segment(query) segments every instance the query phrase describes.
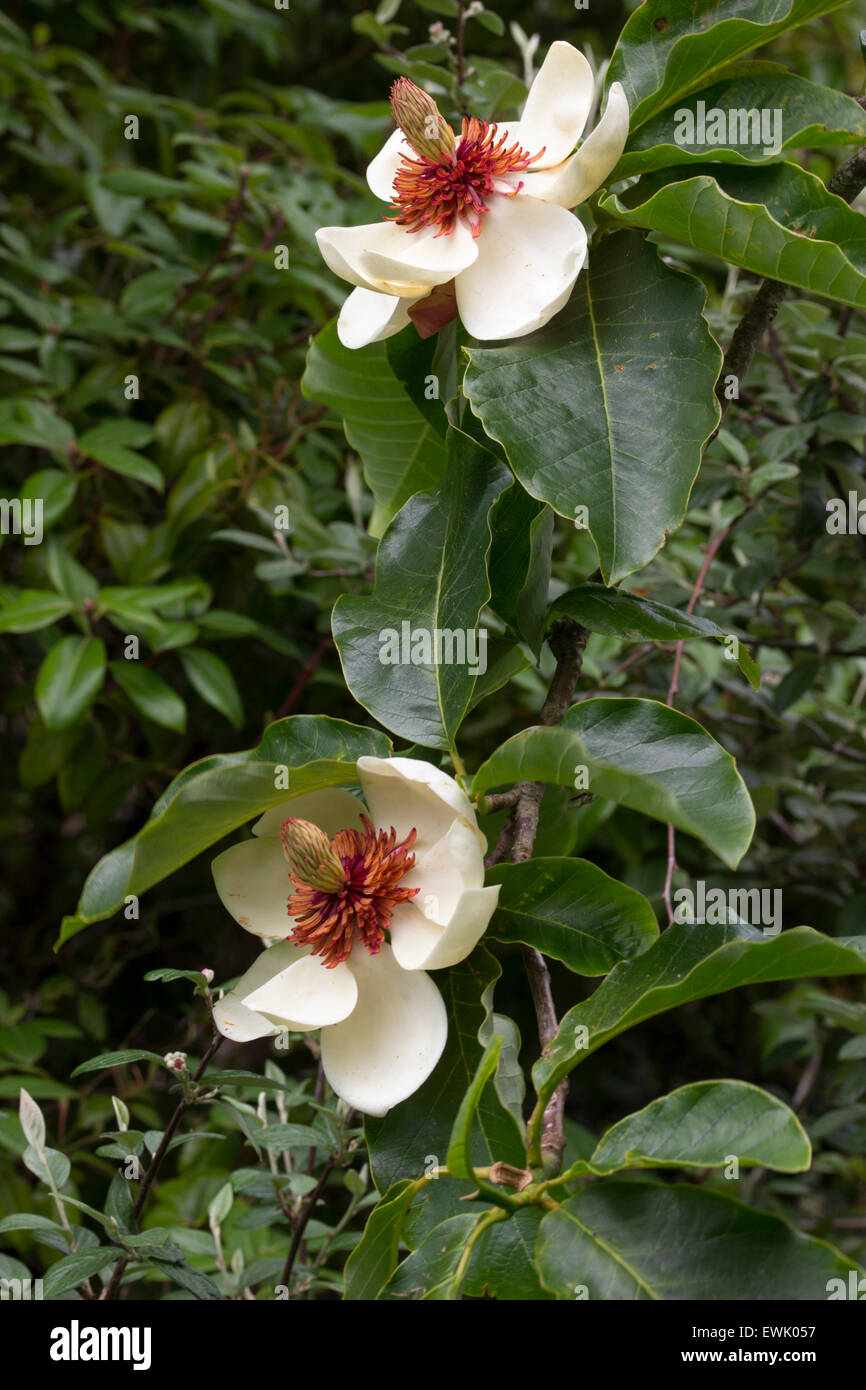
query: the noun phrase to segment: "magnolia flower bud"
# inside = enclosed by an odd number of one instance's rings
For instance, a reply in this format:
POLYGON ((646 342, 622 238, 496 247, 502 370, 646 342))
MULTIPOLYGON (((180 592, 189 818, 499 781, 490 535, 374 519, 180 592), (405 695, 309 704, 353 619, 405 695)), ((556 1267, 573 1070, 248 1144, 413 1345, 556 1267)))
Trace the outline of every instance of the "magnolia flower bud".
POLYGON ((345 885, 346 877, 342 862, 334 849, 328 836, 323 830, 310 822, 296 818, 289 818, 281 824, 280 834, 283 851, 292 875, 310 887, 332 892, 345 885))
POLYGON ((203 967, 200 972, 204 977, 206 982, 209 984, 214 980, 214 970, 208 967, 203 967))
POLYGON ((441 115, 435 100, 407 78, 401 76, 393 85, 391 91, 391 105, 394 117, 416 154, 437 160, 444 158, 453 159, 455 148, 455 137, 451 128, 441 115))

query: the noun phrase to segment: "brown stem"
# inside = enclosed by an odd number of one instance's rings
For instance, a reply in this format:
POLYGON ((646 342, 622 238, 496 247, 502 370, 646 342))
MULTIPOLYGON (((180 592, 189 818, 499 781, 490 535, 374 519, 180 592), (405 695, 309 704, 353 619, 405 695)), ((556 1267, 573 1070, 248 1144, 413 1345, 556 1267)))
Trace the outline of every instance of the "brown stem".
POLYGON ((182 289, 160 321, 163 325, 169 322, 186 301, 207 281, 212 271, 223 261, 230 251, 245 202, 248 174, 248 169, 241 167, 239 190, 230 212, 227 230, 216 253, 196 278, 182 289))
MULTIPOLYGON (((524 966, 531 990, 538 1025, 539 1041, 543 1052, 559 1029, 552 993, 549 971, 544 958, 536 949, 524 945, 521 949, 524 966)), ((543 1168, 550 1177, 560 1171, 565 1143, 564 1126, 564 1112, 568 1089, 567 1078, 558 1086, 544 1112, 541 1139, 541 1155, 543 1168)))
POLYGON ((600 678, 597 686, 591 690, 581 695, 581 701, 591 698, 609 687, 609 682, 611 677, 624 671, 644 659, 657 650, 657 643, 650 643, 637 649, 604 676, 600 678))
POLYGON ((335 1158, 330 1158, 326 1162, 315 1188, 313 1189, 298 1218, 293 1234, 286 1262, 279 1283, 289 1289, 290 1278, 306 1227, 312 1215, 313 1209, 325 1186, 335 1165, 335 1158))
POLYGON ((762 415, 776 423, 789 426, 793 423, 789 417, 767 405, 757 397, 748 392, 740 387, 739 399, 747 405, 755 409, 762 415))
MULTIPOLYGON (((730 403, 724 396, 725 378, 733 374, 740 383, 748 372, 760 341, 774 319, 790 287, 775 279, 765 278, 736 328, 725 356, 723 367, 716 389, 723 417, 730 403)), ((829 192, 838 196, 850 203, 866 184, 866 147, 863 147, 835 172, 826 185, 829 192)))
POLYGON ((771 327, 768 331, 768 343, 772 354, 778 365, 789 391, 795 396, 799 394, 799 390, 791 368, 775 330, 771 327))
MULTIPOLYGON (((685 611, 691 615, 699 597, 711 565, 721 546, 740 517, 733 520, 708 544, 704 560, 702 564, 685 611)), ((667 825, 667 856, 666 873, 663 895, 669 925, 674 918, 671 894, 672 878, 677 866, 675 856, 675 827, 671 824, 667 825)), ((672 707, 679 688, 679 679, 684 643, 682 639, 676 643, 671 679, 666 700, 667 706, 672 707)))
POLYGON ((275 716, 276 720, 285 717, 295 705, 306 687, 332 641, 330 634, 326 634, 321 640, 316 650, 305 667, 296 683, 292 688, 275 716))
POLYGON ((231 287, 249 270, 255 266, 259 255, 271 249, 285 224, 284 214, 278 214, 262 241, 258 252, 249 257, 217 286, 223 296, 217 304, 211 308, 205 316, 203 322, 210 323, 218 320, 233 298, 231 287))
POLYGON ((456 77, 458 89, 462 88, 465 75, 465 5, 464 0, 458 0, 458 10, 456 28, 456 77))
MULTIPOLYGON (((571 703, 581 669, 589 631, 571 618, 562 618, 553 625, 547 642, 558 662, 540 716, 540 725, 549 727, 559 723, 571 703)), ((524 782, 516 786, 517 800, 509 820, 511 836, 511 860, 515 863, 524 862, 531 857, 537 833, 540 808, 545 789, 544 782, 524 782)), ((542 1050, 549 1044, 558 1027, 548 968, 543 956, 536 949, 524 946, 522 950, 524 965, 529 981, 538 1024, 539 1040, 542 1050)), ((563 1118, 568 1085, 567 1078, 556 1090, 544 1112, 540 1151, 544 1170, 550 1177, 560 1170, 565 1142, 563 1118)), ((494 855, 501 849, 498 843, 494 855)))

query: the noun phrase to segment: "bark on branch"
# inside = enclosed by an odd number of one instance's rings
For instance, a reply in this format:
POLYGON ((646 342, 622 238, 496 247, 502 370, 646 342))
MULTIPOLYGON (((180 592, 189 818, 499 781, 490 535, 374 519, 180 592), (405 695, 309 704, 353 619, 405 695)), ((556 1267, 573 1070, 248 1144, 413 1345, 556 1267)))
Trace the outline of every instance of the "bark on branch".
MULTIPOLYGON (((765 277, 736 328, 727 351, 716 391, 724 415, 730 402, 724 395, 724 380, 733 374, 741 383, 749 369, 762 337, 775 318, 790 287, 782 282, 765 277)), ((835 172, 826 184, 828 191, 850 203, 866 185, 866 147, 863 147, 835 172)))

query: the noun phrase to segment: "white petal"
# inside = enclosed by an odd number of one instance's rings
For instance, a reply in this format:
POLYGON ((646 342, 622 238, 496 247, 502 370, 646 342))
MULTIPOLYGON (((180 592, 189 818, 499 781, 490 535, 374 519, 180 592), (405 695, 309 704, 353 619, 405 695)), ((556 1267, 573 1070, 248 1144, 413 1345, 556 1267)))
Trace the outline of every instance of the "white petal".
POLYGON ((580 220, 560 206, 520 196, 491 198, 490 211, 484 215, 479 240, 479 259, 455 280, 459 315, 469 333, 480 340, 505 339, 521 336, 542 326, 566 304, 586 255, 587 237, 580 220))
POLYGON ((371 229, 367 224, 354 228, 328 227, 319 229, 316 233, 317 245, 322 256, 329 268, 340 277, 359 287, 370 289, 380 288, 371 284, 356 268, 357 259, 366 244, 367 236, 371 229))
POLYGON ((372 819, 377 827, 387 829, 393 826, 401 840, 415 827, 417 833, 414 852, 418 854, 435 845, 447 832, 457 815, 469 823, 482 848, 486 851, 486 840, 476 825, 474 809, 466 794, 452 777, 428 762, 400 757, 386 759, 363 755, 357 762, 357 769, 372 819))
POLYGON ((392 134, 368 167, 366 176, 368 184, 375 195, 387 203, 391 204, 393 191, 393 181, 401 162, 402 154, 414 159, 415 154, 399 126, 392 134))
POLYGON ((433 921, 413 905, 417 902, 423 906, 422 897, 405 904, 399 904, 393 911, 390 929, 394 953, 400 965, 407 971, 438 969, 456 964, 468 956, 486 931, 498 901, 500 885, 464 891, 451 906, 446 925, 433 921))
POLYGON ((516 139, 531 155, 544 148, 544 155, 531 168, 542 169, 561 163, 574 149, 587 121, 593 100, 594 84, 592 69, 583 54, 567 42, 557 40, 551 46, 532 84, 519 121, 508 124, 509 142, 516 139))
POLYGON ((324 1072, 333 1090, 350 1105, 366 1114, 381 1115, 416 1091, 432 1072, 444 1048, 447 1036, 447 1015, 441 995, 432 980, 421 971, 409 972, 402 970, 386 944, 374 958, 361 947, 352 952, 352 968, 358 983, 359 994, 356 1008, 345 1021, 324 1029, 321 1035, 321 1055, 324 1072))
POLYGON ((350 1015, 357 1002, 358 989, 353 972, 348 963, 343 962, 330 969, 323 964, 321 957, 306 953, 299 956, 299 948, 294 948, 296 959, 287 967, 247 995, 244 1002, 248 1008, 279 1021, 290 1030, 307 1030, 341 1022, 350 1015))
POLYGON ((475 258, 468 253, 464 238, 458 235, 437 237, 435 227, 412 233, 390 220, 353 227, 330 227, 319 229, 316 234, 319 250, 331 270, 358 287, 406 298, 418 297, 435 284, 444 283, 453 277, 461 267, 475 258), (369 253, 385 258, 386 274, 380 274, 369 253))
POLYGON ((440 234, 434 229, 405 234, 392 252, 372 248, 365 250, 360 259, 362 272, 383 282, 398 282, 407 280, 432 286, 445 283, 474 262, 479 254, 477 244, 466 222, 458 221, 450 234, 440 234))
POLYGON ((452 823, 447 833, 433 846, 417 855, 415 865, 402 882, 403 886, 420 888, 417 896, 394 910, 391 923, 391 941, 396 957, 403 968, 412 970, 444 968, 465 958, 472 950, 488 926, 499 896, 499 886, 485 889, 483 855, 472 826, 459 816, 452 823))
POLYGON ((409 310, 421 297, 410 299, 393 296, 357 287, 344 302, 338 320, 337 328, 339 340, 345 347, 355 350, 386 339, 401 331, 411 322, 409 310))
POLYGON ((287 938, 292 928, 292 921, 288 913, 288 898, 294 890, 289 877, 289 870, 278 838, 269 837, 244 841, 233 846, 218 856, 211 864, 216 890, 224 906, 245 930, 264 938, 287 938))
POLYGON ((247 1007, 244 1001, 250 993, 289 965, 298 954, 298 949, 289 943, 282 942, 268 950, 262 951, 248 971, 240 978, 232 990, 214 1005, 214 1018, 220 1033, 235 1042, 245 1042, 265 1036, 272 1036, 283 1031, 286 1026, 256 1013, 247 1007))
POLYGON ((361 828, 361 815, 364 810, 363 804, 348 791, 341 788, 326 788, 284 801, 266 811, 252 827, 253 834, 257 836, 278 836, 282 822, 289 817, 304 819, 320 827, 332 838, 342 828, 361 828))
POLYGON ((627 140, 629 125, 629 111, 627 99, 620 83, 614 83, 611 88, 604 114, 592 133, 577 152, 557 167, 536 172, 529 170, 523 175, 524 187, 522 194, 572 208, 584 201, 603 184, 619 160, 627 140))
POLYGON ((466 889, 483 887, 484 878, 483 851, 473 826, 463 817, 456 817, 444 835, 434 844, 415 853, 415 864, 402 881, 402 886, 409 888, 418 887, 420 891, 414 901, 427 916, 426 906, 428 897, 434 899, 436 907, 432 915, 440 922, 447 921, 455 904, 466 889))

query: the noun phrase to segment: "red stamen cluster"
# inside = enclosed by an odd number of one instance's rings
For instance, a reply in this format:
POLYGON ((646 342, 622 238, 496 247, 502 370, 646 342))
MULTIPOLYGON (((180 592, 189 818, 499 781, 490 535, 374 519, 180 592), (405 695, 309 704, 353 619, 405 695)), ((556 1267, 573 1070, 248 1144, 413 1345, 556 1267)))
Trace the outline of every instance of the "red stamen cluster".
MULTIPOLYGON (((397 210, 396 223, 413 232, 438 224, 440 229, 436 236, 452 233, 459 217, 465 216, 469 219, 474 237, 480 233, 482 215, 490 210, 484 200, 495 189, 495 181, 507 174, 524 171, 544 154, 544 148, 532 156, 516 142, 506 147, 507 131, 497 138, 497 126, 474 118, 463 118, 461 137, 451 159, 444 153, 435 159, 424 155, 404 156, 394 180, 394 206, 397 210)), ((521 183, 504 195, 512 197, 523 187, 521 183)))
POLYGON ((289 939, 298 945, 312 946, 312 954, 322 956, 328 969, 347 959, 357 937, 373 955, 378 953, 384 941, 394 907, 418 894, 419 888, 402 888, 396 885, 414 865, 415 855, 408 852, 416 837, 415 828, 398 844, 394 827, 387 833, 376 829, 366 816, 362 816, 364 832, 346 829, 338 832, 330 844, 344 867, 345 884, 333 889, 316 888, 290 871, 290 878, 297 891, 288 900, 288 912, 296 920, 289 939))

